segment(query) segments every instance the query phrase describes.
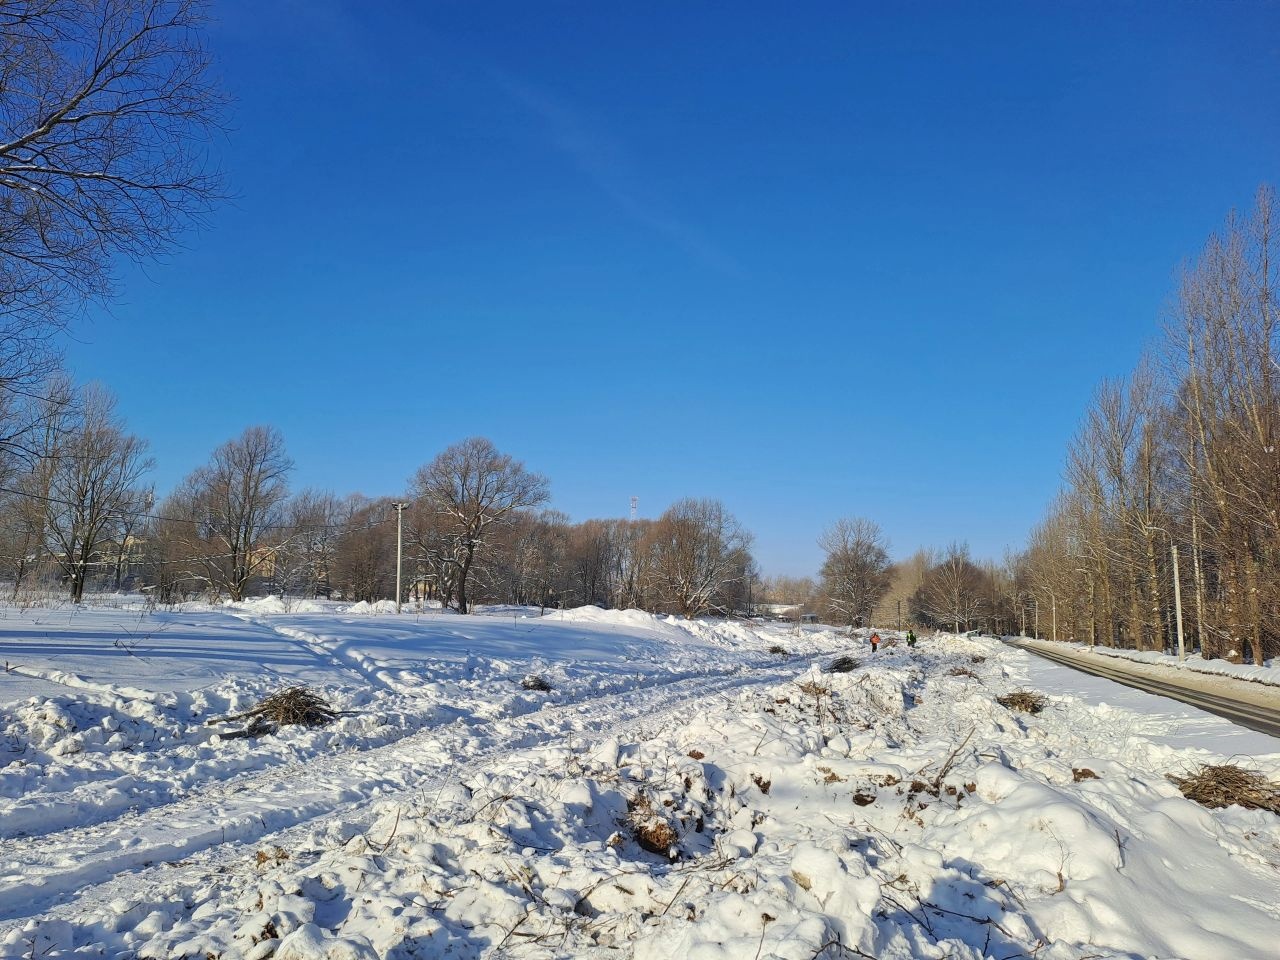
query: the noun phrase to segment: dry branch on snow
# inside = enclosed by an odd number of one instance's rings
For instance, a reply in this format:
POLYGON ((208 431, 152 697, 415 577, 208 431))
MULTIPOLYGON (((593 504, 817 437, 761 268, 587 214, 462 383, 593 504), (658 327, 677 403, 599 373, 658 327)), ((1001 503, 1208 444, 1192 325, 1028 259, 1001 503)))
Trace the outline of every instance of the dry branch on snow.
POLYGON ((316 727, 326 725, 341 716, 343 712, 335 710, 318 695, 305 687, 296 686, 287 688, 269 696, 251 710, 238 714, 207 720, 206 725, 232 722, 246 719, 250 721, 245 729, 223 735, 228 738, 251 737, 274 733, 284 726, 316 727))
POLYGON ((1224 765, 1203 765, 1197 771, 1186 776, 1169 775, 1169 779, 1178 787, 1185 797, 1210 808, 1219 808, 1237 805, 1250 809, 1260 809, 1280 814, 1280 784, 1273 783, 1260 773, 1228 764, 1224 765))

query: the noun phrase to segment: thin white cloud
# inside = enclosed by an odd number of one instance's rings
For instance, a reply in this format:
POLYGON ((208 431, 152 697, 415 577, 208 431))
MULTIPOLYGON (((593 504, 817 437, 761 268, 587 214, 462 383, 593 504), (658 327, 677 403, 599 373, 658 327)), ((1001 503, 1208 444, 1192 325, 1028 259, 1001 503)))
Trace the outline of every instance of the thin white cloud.
POLYGON ((665 201, 646 185, 624 149, 588 125, 580 113, 561 100, 501 70, 491 69, 494 81, 503 92, 543 122, 552 145, 569 159, 592 183, 612 200, 629 218, 663 236, 692 257, 717 270, 736 275, 743 273, 740 265, 699 230, 676 215, 665 201))

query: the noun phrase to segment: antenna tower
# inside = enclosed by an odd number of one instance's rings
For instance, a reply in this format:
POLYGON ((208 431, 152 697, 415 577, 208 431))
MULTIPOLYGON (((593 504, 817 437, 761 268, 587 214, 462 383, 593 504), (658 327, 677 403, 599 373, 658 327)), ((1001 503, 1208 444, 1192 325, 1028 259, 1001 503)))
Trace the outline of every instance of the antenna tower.
POLYGON ((637 519, 638 501, 638 497, 633 495, 630 499, 630 518, 633 522, 637 519))

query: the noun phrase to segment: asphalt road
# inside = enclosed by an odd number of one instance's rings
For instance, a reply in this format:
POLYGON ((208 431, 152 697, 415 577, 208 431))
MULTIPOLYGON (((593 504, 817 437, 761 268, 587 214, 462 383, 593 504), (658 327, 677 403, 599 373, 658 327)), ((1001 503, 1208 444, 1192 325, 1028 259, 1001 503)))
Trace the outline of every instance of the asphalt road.
POLYGON ((1180 701, 1222 717, 1247 728, 1280 738, 1280 711, 1233 699, 1176 683, 1135 675, 1094 659, 1084 660, 1077 656, 1048 651, 1020 643, 1015 640, 1005 640, 1009 644, 1046 659, 1077 670, 1111 680, 1146 692, 1180 701))

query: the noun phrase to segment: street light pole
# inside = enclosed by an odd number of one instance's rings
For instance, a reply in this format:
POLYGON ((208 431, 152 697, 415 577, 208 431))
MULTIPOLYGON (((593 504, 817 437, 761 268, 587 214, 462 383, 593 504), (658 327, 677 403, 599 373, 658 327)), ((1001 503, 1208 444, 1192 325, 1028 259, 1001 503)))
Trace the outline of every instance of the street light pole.
POLYGON ((396 575, 396 613, 401 614, 402 580, 402 516, 407 504, 402 502, 396 502, 392 504, 397 513, 397 552, 396 575))

